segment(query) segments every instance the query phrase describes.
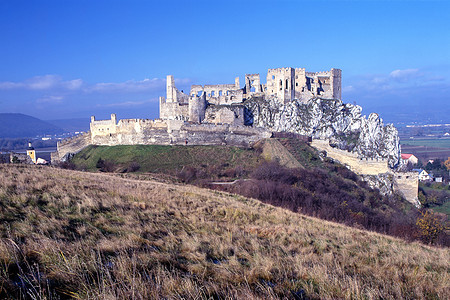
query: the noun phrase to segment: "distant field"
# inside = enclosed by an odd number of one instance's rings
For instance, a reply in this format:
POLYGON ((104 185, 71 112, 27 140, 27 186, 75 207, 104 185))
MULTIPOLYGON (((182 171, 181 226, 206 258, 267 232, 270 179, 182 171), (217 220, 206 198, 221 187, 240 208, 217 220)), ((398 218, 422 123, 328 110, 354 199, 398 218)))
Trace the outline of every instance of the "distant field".
POLYGON ((403 144, 407 145, 416 146, 421 146, 437 148, 449 148, 450 150, 450 139, 406 139, 400 141, 403 146, 403 144))
POLYGON ((450 139, 407 139, 405 140, 401 140, 401 145, 402 153, 412 153, 417 157, 424 162, 430 159, 447 159, 450 155, 450 139))

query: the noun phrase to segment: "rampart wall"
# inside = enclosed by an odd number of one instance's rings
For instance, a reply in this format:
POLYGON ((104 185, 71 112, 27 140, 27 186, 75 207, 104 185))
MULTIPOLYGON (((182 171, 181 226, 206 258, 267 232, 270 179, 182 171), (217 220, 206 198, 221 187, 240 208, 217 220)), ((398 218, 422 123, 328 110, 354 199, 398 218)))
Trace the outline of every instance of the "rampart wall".
POLYGON ((86 132, 88 133, 83 133, 71 138, 66 139, 61 141, 58 141, 57 146, 57 152, 51 153, 51 162, 56 163, 64 159, 64 156, 69 153, 73 153, 74 154, 80 151, 87 146, 91 144, 91 132, 86 132))
POLYGON ((350 152, 334 148, 330 146, 328 140, 320 140, 314 139, 311 144, 314 147, 321 151, 326 151, 328 156, 336 160, 345 165, 349 166, 351 170, 358 174, 373 175, 384 173, 391 172, 390 168, 388 166, 388 161, 384 159, 365 159, 359 158, 357 154, 350 152))
POLYGON ((385 159, 360 159, 357 154, 334 148, 329 145, 329 141, 325 140, 313 140, 311 145, 320 151, 326 151, 328 156, 349 167, 354 172, 360 175, 389 175, 393 179, 389 179, 390 184, 389 185, 393 187, 393 191, 401 193, 407 201, 420 208, 420 204, 418 201, 418 186, 419 182, 417 173, 413 172, 393 172, 388 166, 388 161, 385 159))

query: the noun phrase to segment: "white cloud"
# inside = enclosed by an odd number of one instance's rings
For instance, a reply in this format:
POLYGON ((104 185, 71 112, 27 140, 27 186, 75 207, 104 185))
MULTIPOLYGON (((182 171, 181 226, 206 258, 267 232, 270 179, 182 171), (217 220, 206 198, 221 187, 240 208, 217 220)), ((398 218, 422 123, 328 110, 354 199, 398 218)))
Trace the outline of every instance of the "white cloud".
POLYGON ((83 81, 80 79, 74 79, 76 80, 71 80, 64 83, 65 87, 70 90, 75 90, 79 89, 83 85, 83 81))
POLYGON ((343 92, 350 92, 354 91, 354 87, 351 85, 347 86, 344 86, 342 89, 343 92))
MULTIPOLYGON (((37 76, 33 77, 20 82, 14 82, 8 81, 0 82, 0 90, 30 90, 34 91, 59 92, 57 93, 65 92, 72 93, 78 91, 86 93, 128 93, 151 92, 159 92, 163 95, 167 79, 157 78, 138 80, 130 80, 122 82, 104 82, 93 84, 88 84, 81 79, 63 80, 61 76, 48 74, 49 75, 37 76)), ((175 83, 180 86, 187 85, 192 81, 189 79, 181 78, 179 79, 175 79, 175 83)))
POLYGON ((132 80, 118 83, 98 83, 85 89, 88 92, 136 92, 151 91, 155 91, 164 89, 165 85, 165 80, 158 78, 154 78, 152 79, 146 79, 139 81, 132 80))
POLYGON ((40 98, 35 102, 40 103, 61 103, 64 98, 61 96, 46 96, 41 98, 40 98))
POLYGON ((392 71, 389 75, 390 78, 392 78, 400 80, 405 80, 422 76, 423 74, 422 75, 419 71, 419 69, 404 69, 402 70, 399 69, 392 71))
POLYGON ((140 101, 127 101, 115 103, 106 104, 102 105, 97 105, 97 107, 131 107, 143 105, 149 103, 155 102, 159 99, 153 98, 155 99, 151 99, 140 101))
POLYGON ((77 79, 68 81, 64 81, 60 76, 56 75, 45 75, 41 76, 36 76, 25 80, 21 82, 9 82, 11 81, 0 82, 0 89, 16 89, 39 90, 50 90, 54 89, 65 90, 77 90, 83 85, 83 81, 81 79, 77 79))

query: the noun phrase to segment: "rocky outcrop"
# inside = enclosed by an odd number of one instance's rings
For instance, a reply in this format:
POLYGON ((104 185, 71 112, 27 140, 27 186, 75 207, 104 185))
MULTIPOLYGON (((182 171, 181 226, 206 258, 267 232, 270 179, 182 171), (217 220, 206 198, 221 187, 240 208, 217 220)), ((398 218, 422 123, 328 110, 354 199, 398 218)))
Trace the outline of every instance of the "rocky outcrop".
POLYGON ((400 153, 398 133, 396 128, 392 124, 384 125, 382 120, 376 113, 372 113, 367 117, 362 115, 362 109, 359 105, 346 104, 339 100, 314 98, 306 102, 295 100, 285 103, 272 99, 253 98, 245 102, 246 112, 246 124, 260 127, 264 127, 273 131, 284 131, 297 133, 310 136, 316 139, 328 139, 333 147, 353 152, 364 158, 387 158, 391 169, 399 164, 400 153))

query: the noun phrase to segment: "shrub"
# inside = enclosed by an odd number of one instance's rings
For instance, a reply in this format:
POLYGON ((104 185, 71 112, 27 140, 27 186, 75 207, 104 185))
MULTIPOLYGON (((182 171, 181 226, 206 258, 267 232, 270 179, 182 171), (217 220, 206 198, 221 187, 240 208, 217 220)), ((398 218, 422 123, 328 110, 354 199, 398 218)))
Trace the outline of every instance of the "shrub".
POLYGON ((140 165, 136 162, 131 162, 125 170, 125 172, 135 172, 139 170, 140 169, 140 165))
POLYGON ((96 167, 101 170, 99 171, 106 172, 112 172, 115 170, 116 166, 114 162, 109 160, 104 160, 101 158, 100 157, 96 164, 96 167))

